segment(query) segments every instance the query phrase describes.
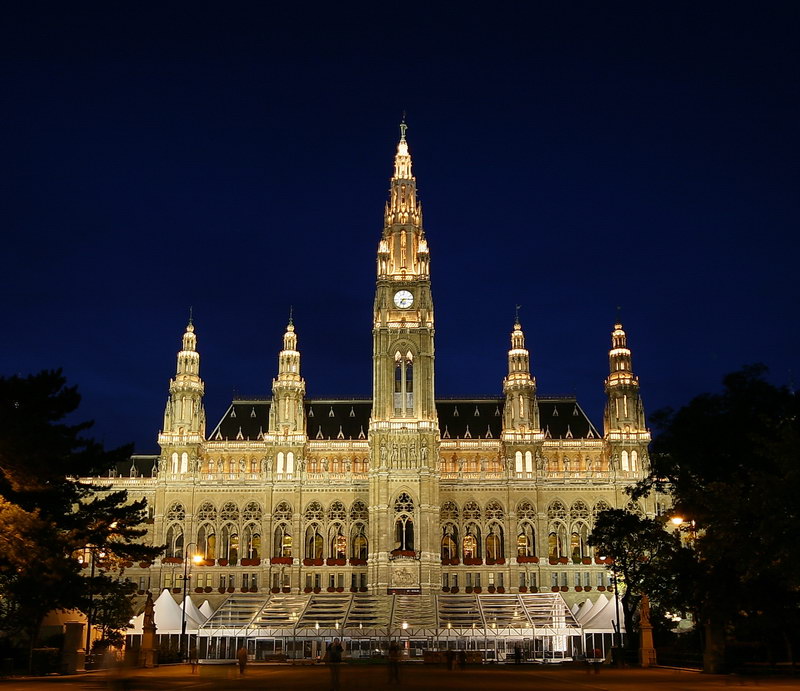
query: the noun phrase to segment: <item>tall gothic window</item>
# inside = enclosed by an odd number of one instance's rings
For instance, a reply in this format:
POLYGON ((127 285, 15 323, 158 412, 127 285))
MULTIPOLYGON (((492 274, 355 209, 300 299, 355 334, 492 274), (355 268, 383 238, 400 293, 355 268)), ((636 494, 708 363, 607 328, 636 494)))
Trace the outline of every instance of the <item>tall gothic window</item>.
POLYGON ((365 526, 362 524, 357 524, 353 526, 352 533, 352 557, 355 559, 366 560, 368 556, 368 543, 365 531, 365 526))
POLYGON ((400 417, 409 417, 413 415, 413 356, 409 350, 404 356, 398 350, 395 354, 395 373, 394 402, 395 416, 400 417))
POLYGON ((443 527, 443 535, 441 543, 441 559, 444 561, 454 560, 459 558, 458 549, 458 528, 450 522, 443 527))
POLYGON ((414 530, 413 521, 414 507, 413 502, 407 493, 402 493, 397 499, 394 506, 395 514, 395 550, 406 551, 414 551, 414 530))

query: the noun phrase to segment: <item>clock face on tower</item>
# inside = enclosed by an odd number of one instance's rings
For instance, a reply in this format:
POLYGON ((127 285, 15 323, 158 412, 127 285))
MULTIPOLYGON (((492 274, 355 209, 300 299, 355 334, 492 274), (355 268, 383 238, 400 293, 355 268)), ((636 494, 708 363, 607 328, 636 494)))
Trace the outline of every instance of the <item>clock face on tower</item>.
POLYGON ((407 290, 401 290, 396 293, 395 294, 393 299, 395 304, 398 308, 405 309, 411 307, 414 299, 412 293, 407 290))

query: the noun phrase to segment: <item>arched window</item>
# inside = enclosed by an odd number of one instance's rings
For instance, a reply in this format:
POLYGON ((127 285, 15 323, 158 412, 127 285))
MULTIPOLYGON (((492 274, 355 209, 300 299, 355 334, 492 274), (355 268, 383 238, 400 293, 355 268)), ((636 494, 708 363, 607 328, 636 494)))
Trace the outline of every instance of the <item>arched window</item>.
POLYGON ((286 502, 280 502, 274 510, 272 515, 273 521, 292 521, 293 513, 290 505, 286 502))
POLYGON ((213 504, 209 502, 205 502, 199 507, 197 514, 197 518, 199 522, 207 521, 214 522, 217 518, 217 511, 213 504))
POLYGON ((244 527, 243 535, 242 554, 245 559, 259 559, 261 550, 261 538, 260 531, 257 525, 253 524, 249 524, 244 527))
POLYGON ((535 541, 535 531, 533 527, 528 521, 519 523, 517 538, 517 556, 526 557, 535 556, 536 552, 535 541))
POLYGON ((592 518, 595 522, 598 514, 604 511, 610 510, 611 508, 609 504, 603 500, 598 500, 593 507, 592 512, 592 518))
POLYGON ((532 521, 536 519, 536 510, 529 500, 522 500, 517 506, 517 518, 521 520, 526 519, 532 521))
POLYGON ((221 534, 220 553, 220 558, 227 559, 229 565, 237 565, 239 557, 239 536, 237 527, 235 525, 226 523, 222 528, 221 534))
POLYGON ((211 560, 216 559, 216 537, 214 525, 206 523, 199 527, 197 537, 197 552, 203 556, 206 560, 211 560))
POLYGON ((285 470, 284 457, 284 452, 278 452, 277 457, 277 471, 276 471, 278 475, 283 475, 285 470))
POLYGON ((174 558, 183 558, 184 554, 184 538, 183 527, 179 524, 174 524, 169 526, 166 536, 166 556, 174 558))
POLYGON ((307 522, 322 522, 324 513, 320 502, 315 501, 308 504, 304 513, 304 517, 307 522))
POLYGON ((180 471, 183 475, 188 472, 188 453, 184 451, 181 455, 181 465, 180 471))
POLYGON ((344 505, 340 501, 336 501, 331 504, 327 513, 329 521, 344 521, 346 517, 346 511, 344 505))
POLYGON ((523 460, 523 455, 521 451, 515 451, 515 472, 520 474, 524 472, 523 460))
POLYGON ((638 471, 638 454, 636 450, 632 450, 630 457, 630 470, 634 472, 638 471))
POLYGON ((367 521, 369 517, 368 509, 365 503, 361 501, 355 501, 352 505, 350 511, 350 517, 351 521, 367 521))
POLYGON ((247 521, 261 521, 263 513, 260 505, 256 502, 250 502, 243 508, 242 515, 243 519, 247 521))
POLYGON ((231 502, 226 502, 222 507, 220 512, 220 516, 221 520, 225 521, 238 522, 239 518, 239 510, 235 503, 231 502))
POLYGON ((555 500, 548 506, 548 552, 550 557, 554 558, 567 556, 567 531, 564 523, 567 519, 567 513, 565 505, 559 500, 555 500))
POLYGON ((628 451, 624 450, 621 453, 621 467, 623 471, 629 471, 630 469, 629 462, 629 458, 628 451))
POLYGON ((574 563, 578 563, 584 558, 589 558, 589 552, 588 538, 589 532, 588 525, 582 522, 577 522, 572 525, 572 531, 570 537, 570 555, 574 563))
POLYGON ((468 501, 464 506, 463 511, 463 515, 464 519, 471 519, 480 520, 481 516, 481 511, 479 505, 474 501, 468 501))
POLYGON ((285 471, 287 475, 293 475, 294 471, 294 452, 287 452, 286 459, 286 466, 285 471))
POLYGON ((330 556, 334 559, 347 559, 347 538, 343 530, 343 526, 337 523, 331 527, 329 531, 330 539, 330 556))
POLYGON ((632 500, 627 503, 626 508, 627 512, 633 513, 641 517, 644 515, 641 505, 637 502, 632 500))
POLYGON ((457 505, 451 501, 447 501, 441 505, 440 510, 440 521, 454 520, 458 520, 459 512, 457 505))
POLYGON ((400 417, 405 417, 413 415, 413 356, 409 350, 404 356, 398 350, 395 354, 395 376, 394 399, 395 416, 400 417))
POLYGON ((441 559, 444 561, 456 560, 459 558, 458 549, 458 529, 453 523, 447 523, 442 527, 441 554, 441 559))
POLYGON ((533 473, 533 459, 531 451, 525 451, 525 473, 533 473))
POLYGON ((497 561, 504 558, 504 551, 503 528, 499 523, 490 523, 486 539, 486 556, 487 560, 497 561))
POLYGON ((364 525, 359 523, 353 526, 351 535, 352 552, 351 554, 352 558, 366 561, 368 557, 368 543, 364 525))
POLYGON ((395 551, 414 551, 414 526, 413 522, 414 508, 413 502, 407 493, 402 493, 397 498, 394 505, 395 519, 395 551))
POLYGON ((470 559, 480 559, 481 533, 479 526, 474 523, 470 523, 465 528, 463 542, 463 556, 465 560, 470 559))
POLYGON ((318 524, 312 524, 306 529, 305 546, 305 558, 318 560, 323 558, 324 542, 322 535, 320 533, 318 524))
POLYGON ((501 521, 504 519, 504 510, 502 506, 498 501, 492 500, 487 503, 484 511, 486 519, 493 519, 501 521))
POLYGON ((173 452, 171 456, 171 470, 172 474, 177 474, 179 470, 179 456, 177 452, 173 452))
POLYGON ((281 523, 276 527, 274 536, 273 549, 273 553, 275 557, 292 557, 292 539, 290 526, 285 523, 281 523))
POLYGON ((177 502, 170 506, 166 514, 166 518, 167 522, 180 521, 185 521, 186 512, 184 507, 181 503, 177 502))
POLYGON ((562 523, 554 522, 550 524, 550 529, 548 535, 548 546, 549 556, 553 558, 567 557, 566 548, 567 539, 566 528, 562 523))

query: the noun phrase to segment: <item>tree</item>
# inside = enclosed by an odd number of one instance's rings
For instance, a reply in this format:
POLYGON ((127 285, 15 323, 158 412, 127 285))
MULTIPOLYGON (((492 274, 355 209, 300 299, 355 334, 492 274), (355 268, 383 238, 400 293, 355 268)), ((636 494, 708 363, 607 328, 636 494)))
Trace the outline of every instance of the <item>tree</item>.
POLYGON ((635 647, 634 626, 634 616, 643 595, 647 595, 655 607, 663 609, 683 609, 684 601, 682 582, 686 574, 686 567, 691 561, 677 534, 665 530, 663 521, 640 516, 624 509, 609 509, 599 513, 589 540, 597 554, 613 558, 613 569, 622 586, 618 591, 624 616, 628 647, 635 647), (680 563, 683 568, 676 568, 680 563))
POLYGON ((705 670, 720 671, 724 668, 726 636, 742 637, 748 631, 779 638, 767 648, 771 652, 783 647, 791 660, 796 645, 800 599, 800 553, 795 542, 800 530, 800 401, 790 390, 767 383, 764 366, 750 366, 724 377, 722 393, 700 395, 678 411, 666 410, 651 419, 659 430, 652 447, 652 472, 633 492, 639 497, 654 489, 672 491, 676 512, 690 522, 689 538, 699 567, 692 585, 693 608, 705 631, 705 670))
POLYGON ((84 435, 92 423, 67 424, 65 420, 78 408, 80 398, 75 387, 68 387, 60 369, 23 377, 0 378, 0 546, 6 547, 0 551, 0 630, 24 636, 33 650, 44 615, 51 610, 78 608, 88 612, 89 592, 106 593, 128 588, 124 581, 101 569, 89 580, 83 573, 77 556, 87 548, 108 554, 109 564, 119 564, 127 560, 150 560, 159 554, 162 549, 137 542, 147 531, 139 527, 145 517, 145 500, 128 503, 126 491, 103 493, 101 488, 78 479, 102 473, 130 455, 129 446, 106 452, 101 445, 84 435))

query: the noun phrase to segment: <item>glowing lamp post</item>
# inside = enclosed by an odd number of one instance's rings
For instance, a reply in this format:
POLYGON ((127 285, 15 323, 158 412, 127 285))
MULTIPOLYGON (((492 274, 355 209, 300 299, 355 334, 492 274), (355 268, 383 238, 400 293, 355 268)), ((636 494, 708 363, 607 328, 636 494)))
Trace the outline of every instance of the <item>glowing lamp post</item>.
MULTIPOLYGON (((182 606, 181 629, 181 642, 184 655, 184 659, 188 659, 189 653, 188 638, 186 635, 186 605, 188 570, 189 561, 188 556, 189 547, 193 545, 196 547, 197 543, 189 543, 184 554, 184 568, 182 588, 182 606)), ((202 555, 196 554, 191 559, 196 565, 205 559, 202 555)))

